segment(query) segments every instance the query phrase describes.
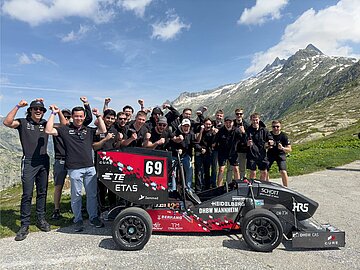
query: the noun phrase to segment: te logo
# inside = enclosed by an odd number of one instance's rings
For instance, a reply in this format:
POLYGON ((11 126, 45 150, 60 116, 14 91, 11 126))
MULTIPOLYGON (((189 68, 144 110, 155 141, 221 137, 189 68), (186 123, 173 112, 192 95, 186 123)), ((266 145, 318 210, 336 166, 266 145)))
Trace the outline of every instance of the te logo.
POLYGON ((293 207, 292 211, 299 212, 308 212, 309 203, 305 203, 295 202, 293 203, 293 207))

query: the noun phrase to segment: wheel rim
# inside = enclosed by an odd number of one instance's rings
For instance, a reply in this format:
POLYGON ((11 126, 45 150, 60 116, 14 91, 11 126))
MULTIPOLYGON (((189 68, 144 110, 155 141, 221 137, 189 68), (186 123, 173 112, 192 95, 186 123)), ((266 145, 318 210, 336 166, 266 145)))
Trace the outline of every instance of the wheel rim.
POLYGON ((279 236, 279 231, 276 224, 270 219, 265 217, 257 217, 249 221, 249 222, 246 227, 246 232, 250 237, 251 240, 257 245, 261 246, 270 245, 274 244, 277 240, 279 236))
POLYGON ((116 231, 117 237, 120 242, 126 246, 134 246, 132 247, 139 245, 144 240, 147 233, 147 228, 145 222, 140 218, 136 216, 125 216, 119 221, 119 225, 116 231))

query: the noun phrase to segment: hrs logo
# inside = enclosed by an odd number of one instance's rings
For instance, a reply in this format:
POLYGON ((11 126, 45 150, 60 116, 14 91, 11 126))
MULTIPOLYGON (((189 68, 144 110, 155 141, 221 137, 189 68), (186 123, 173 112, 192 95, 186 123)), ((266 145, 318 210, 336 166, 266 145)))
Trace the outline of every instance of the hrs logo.
POLYGON ((309 203, 294 202, 293 205, 293 207, 292 211, 295 212, 308 212, 309 204, 309 203))

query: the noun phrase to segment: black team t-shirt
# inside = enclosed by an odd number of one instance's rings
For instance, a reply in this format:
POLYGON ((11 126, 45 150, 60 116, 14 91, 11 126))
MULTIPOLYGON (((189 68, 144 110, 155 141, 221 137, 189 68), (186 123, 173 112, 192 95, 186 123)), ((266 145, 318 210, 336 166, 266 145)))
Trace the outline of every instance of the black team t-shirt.
POLYGON ((76 128, 72 123, 68 126, 64 126, 56 127, 58 134, 63 140, 66 154, 65 159, 65 165, 67 169, 78 169, 83 168, 90 167, 94 166, 92 152, 92 145, 96 131, 96 129, 94 128, 82 126, 80 129, 76 128))
POLYGON ((31 117, 21 118, 15 120, 21 124, 17 128, 22 146, 23 154, 26 158, 39 159, 43 158, 48 157, 47 152, 48 136, 49 135, 45 133, 45 129, 47 121, 43 119, 38 123, 32 120, 31 117))

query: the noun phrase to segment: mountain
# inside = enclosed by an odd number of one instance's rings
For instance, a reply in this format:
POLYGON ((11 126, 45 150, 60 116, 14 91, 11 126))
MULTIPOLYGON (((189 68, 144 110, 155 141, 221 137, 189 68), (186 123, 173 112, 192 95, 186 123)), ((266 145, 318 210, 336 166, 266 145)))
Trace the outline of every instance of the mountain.
MULTIPOLYGON (((180 110, 185 107, 189 107, 195 110, 199 107, 204 105, 208 107, 207 115, 213 116, 217 109, 223 109, 226 114, 233 115, 236 108, 243 108, 247 116, 256 111, 260 113, 265 122, 274 119, 298 119, 290 116, 302 114, 307 118, 313 115, 311 109, 317 108, 317 114, 322 114, 332 107, 337 108, 337 111, 333 111, 327 125, 344 127, 343 123, 351 124, 360 117, 360 103, 358 99, 360 90, 360 62, 353 58, 327 56, 310 43, 305 49, 301 49, 287 59, 281 60, 277 58, 256 75, 250 78, 234 83, 221 86, 214 89, 192 93, 184 92, 171 103, 180 110), (344 121, 342 114, 345 110, 348 120, 344 121), (329 101, 337 104, 329 105, 329 101), (343 120, 340 124, 336 124, 341 119, 343 120)), ((304 134, 300 140, 304 140, 306 136, 304 134)), ((328 134, 327 130, 321 134, 328 134)))

